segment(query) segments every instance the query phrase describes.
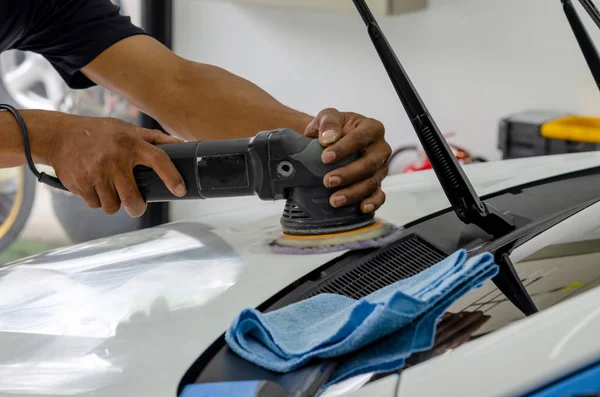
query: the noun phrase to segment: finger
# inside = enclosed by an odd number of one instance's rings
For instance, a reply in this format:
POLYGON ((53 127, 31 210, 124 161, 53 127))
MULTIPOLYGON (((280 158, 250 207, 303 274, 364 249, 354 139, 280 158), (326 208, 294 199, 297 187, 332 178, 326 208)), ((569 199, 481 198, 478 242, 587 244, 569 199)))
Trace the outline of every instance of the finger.
POLYGON ((330 163, 341 160, 352 154, 360 152, 375 142, 382 139, 384 135, 384 127, 379 121, 372 119, 362 119, 355 125, 357 126, 347 133, 336 142, 325 149, 322 160, 326 163, 330 163))
POLYGON ((370 197, 364 200, 361 204, 361 211, 366 214, 366 213, 370 213, 375 211, 379 209, 385 202, 386 196, 382 189, 378 188, 370 197))
POLYGON ((107 214, 114 214, 118 212, 121 206, 120 200, 115 188, 113 184, 107 179, 95 185, 95 189, 103 210, 107 214))
POLYGON ((385 200, 385 195, 382 190, 381 192, 380 185, 387 172, 385 167, 377 171, 375 175, 352 185, 333 194, 330 199, 330 203, 333 207, 337 207, 354 204, 362 201, 361 206, 361 210, 366 213, 372 212, 381 206, 385 200))
POLYGON ((391 153, 391 149, 385 141, 381 140, 368 147, 360 158, 342 167, 336 169, 326 174, 323 181, 325 186, 332 188, 336 187, 347 186, 370 177, 374 175, 387 161, 391 153))
MULTIPOLYGON (((96 191, 92 185, 86 184, 84 188, 79 189, 77 194, 84 200, 89 208, 96 209, 101 208, 101 203, 96 191)), ((71 192, 75 191, 69 188, 71 192)))
POLYGON ((185 196, 186 192, 186 188, 182 177, 167 154, 161 149, 148 143, 145 143, 140 146, 139 155, 139 160, 136 164, 144 165, 151 168, 155 171, 171 192, 173 194, 179 197, 185 196))
POLYGON ((342 132, 344 121, 344 114, 335 109, 329 108, 321 111, 311 123, 310 123, 305 132, 306 136, 318 137, 321 145, 328 146, 337 141, 342 137, 343 132, 342 132))
POLYGON ((141 127, 135 126, 136 131, 141 135, 144 140, 152 144, 157 145, 162 144, 181 143, 185 141, 176 137, 170 136, 166 134, 159 130, 155 130, 147 129, 141 127))
POLYGON ((80 175, 77 178, 73 173, 71 169, 65 173, 56 170, 57 176, 68 190, 68 191, 84 200, 87 206, 94 209, 100 208, 100 201, 93 186, 85 178, 80 175))
POLYGON ((127 174, 119 172, 120 173, 115 174, 115 186, 121 202, 130 217, 138 217, 143 215, 146 210, 147 206, 138 189, 132 172, 128 172, 127 174))

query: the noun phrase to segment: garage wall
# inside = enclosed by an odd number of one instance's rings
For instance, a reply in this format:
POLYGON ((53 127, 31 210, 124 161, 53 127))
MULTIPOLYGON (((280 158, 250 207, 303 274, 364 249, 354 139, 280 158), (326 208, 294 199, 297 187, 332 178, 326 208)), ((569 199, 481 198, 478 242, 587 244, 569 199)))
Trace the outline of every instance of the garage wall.
MULTIPOLYGON (((430 6, 426 11, 408 15, 381 18, 379 22, 443 132, 457 131, 454 142, 464 144, 477 153, 493 158, 500 158, 496 148, 497 124, 500 117, 520 110, 538 108, 600 115, 600 96, 570 31, 558 0, 429 0, 430 6)), ((379 119, 386 125, 390 142, 394 145, 416 141, 414 134, 357 15, 293 10, 283 8, 235 4, 226 1, 176 0, 175 5, 174 51, 193 60, 219 65, 256 83, 288 105, 312 113, 329 106, 360 112, 379 119)), ((600 33, 582 13, 595 38, 600 44, 600 33)))

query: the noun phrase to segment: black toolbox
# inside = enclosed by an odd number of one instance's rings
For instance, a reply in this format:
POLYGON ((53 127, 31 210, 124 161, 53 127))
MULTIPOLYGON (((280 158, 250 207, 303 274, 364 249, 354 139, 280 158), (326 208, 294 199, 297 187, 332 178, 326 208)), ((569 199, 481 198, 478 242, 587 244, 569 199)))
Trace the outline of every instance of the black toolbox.
POLYGON ((502 159, 519 158, 578 152, 595 151, 600 149, 600 144, 591 142, 575 141, 559 139, 551 139, 543 137, 541 131, 543 125, 550 122, 566 117, 572 116, 571 114, 548 111, 527 111, 503 118, 499 124, 498 147, 502 152, 502 159))

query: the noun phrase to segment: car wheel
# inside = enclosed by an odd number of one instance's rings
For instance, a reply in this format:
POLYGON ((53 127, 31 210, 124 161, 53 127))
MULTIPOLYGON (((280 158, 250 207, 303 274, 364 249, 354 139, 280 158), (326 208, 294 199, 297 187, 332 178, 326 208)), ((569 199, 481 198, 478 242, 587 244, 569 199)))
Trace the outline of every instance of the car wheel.
MULTIPOLYGON (((0 102, 10 104, 18 108, 58 111, 89 116, 116 117, 135 124, 138 120, 139 112, 121 98, 100 87, 94 87, 84 90, 71 90, 47 60, 38 54, 12 50, 0 54, 0 102)), ((136 230, 142 227, 140 219, 130 219, 124 209, 113 215, 107 215, 98 210, 89 209, 80 198, 69 194, 59 194, 51 194, 52 202, 45 204, 48 210, 53 211, 62 227, 74 242, 80 242, 124 232, 136 230)), ((0 251, 12 243, 21 232, 28 219, 31 212, 37 181, 27 168, 19 168, 17 172, 13 170, 0 169, 8 192, 3 196, 0 192, 0 202, 5 220, 0 227, 0 251)), ((36 220, 32 220, 32 227, 36 220)))
MULTIPOLYGON (((35 108, 49 110, 56 109, 61 100, 62 95, 60 85, 54 80, 49 79, 42 61, 46 61, 41 57, 17 51, 6 51, 0 55, 0 102, 21 108, 35 108)), ((0 253, 9 246, 17 239, 23 230, 31 214, 35 197, 37 182, 35 178, 26 167, 0 169, 0 253)))
POLYGON ((16 240, 22 231, 31 213, 35 196, 36 185, 37 181, 33 175, 24 167, 0 169, 0 252, 2 252, 16 240))
POLYGON ((9 100, 13 106, 29 109, 58 110, 66 95, 68 90, 66 85, 48 61, 39 54, 15 50, 11 50, 0 53, 0 71, 1 75, 0 96, 3 100, 9 100))

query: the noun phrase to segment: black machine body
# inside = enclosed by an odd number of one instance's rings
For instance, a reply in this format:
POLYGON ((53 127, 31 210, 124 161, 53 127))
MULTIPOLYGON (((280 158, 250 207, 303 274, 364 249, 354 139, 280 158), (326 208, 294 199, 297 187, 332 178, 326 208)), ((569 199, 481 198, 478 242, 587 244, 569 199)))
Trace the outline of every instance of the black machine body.
POLYGON ((363 214, 358 204, 337 208, 331 207, 329 200, 335 189, 326 188, 323 182, 324 176, 329 172, 357 159, 356 154, 334 164, 324 164, 320 158, 324 148, 317 139, 306 137, 291 128, 260 132, 252 138, 204 142, 190 142, 158 146, 167 153, 182 176, 188 192, 183 198, 173 195, 154 171, 148 167, 138 166, 134 171, 137 184, 143 198, 149 202, 248 196, 256 195, 263 200, 287 200, 281 222, 283 232, 298 235, 323 234, 351 230, 374 223, 374 214, 363 214))

